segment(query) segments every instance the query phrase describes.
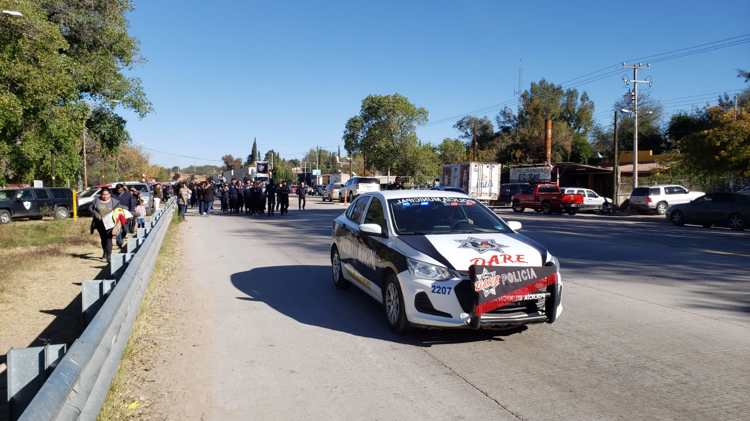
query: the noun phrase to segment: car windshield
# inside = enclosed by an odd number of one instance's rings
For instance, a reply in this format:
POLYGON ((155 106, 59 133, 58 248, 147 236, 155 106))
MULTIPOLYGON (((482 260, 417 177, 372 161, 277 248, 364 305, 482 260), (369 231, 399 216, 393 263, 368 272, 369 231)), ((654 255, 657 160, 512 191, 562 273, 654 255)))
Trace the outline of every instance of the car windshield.
POLYGON ((129 188, 134 188, 138 190, 139 192, 144 193, 149 193, 148 186, 144 184, 130 184, 126 186, 129 188))
POLYGON ((396 233, 400 235, 455 234, 508 232, 511 230, 496 215, 473 199, 457 197, 418 197, 412 198, 392 199, 388 201, 396 233))
POLYGON ((79 195, 80 198, 90 197, 94 195, 99 189, 100 188, 93 187, 88 189, 79 195))

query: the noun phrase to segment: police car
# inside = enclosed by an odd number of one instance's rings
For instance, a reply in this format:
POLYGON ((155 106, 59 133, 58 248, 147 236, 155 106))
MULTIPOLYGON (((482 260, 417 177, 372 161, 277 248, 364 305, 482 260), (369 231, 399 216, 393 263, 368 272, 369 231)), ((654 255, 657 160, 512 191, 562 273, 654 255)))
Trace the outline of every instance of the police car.
POLYGON ((387 321, 393 330, 402 333, 412 325, 448 328, 480 328, 555 321, 562 312, 561 296, 562 286, 558 261, 542 246, 519 233, 522 224, 514 221, 506 222, 485 206, 464 194, 448 191, 420 190, 399 190, 365 193, 356 198, 344 213, 334 220, 330 251, 333 283, 339 289, 354 284, 383 305, 387 321))

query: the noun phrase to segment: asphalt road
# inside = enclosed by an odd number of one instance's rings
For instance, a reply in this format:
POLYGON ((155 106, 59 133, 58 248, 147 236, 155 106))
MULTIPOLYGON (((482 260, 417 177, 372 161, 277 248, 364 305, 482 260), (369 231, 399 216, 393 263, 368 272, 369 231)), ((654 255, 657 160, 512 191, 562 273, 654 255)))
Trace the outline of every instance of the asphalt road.
POLYGON ((331 221, 344 207, 337 204, 322 204, 311 198, 308 210, 273 219, 232 216, 189 217, 185 245, 185 293, 195 297, 195 310, 185 315, 184 331, 177 334, 188 344, 177 364, 175 383, 198 385, 174 396, 169 403, 182 418, 218 420, 271 419, 381 420, 434 419, 628 420, 639 419, 750 419, 750 273, 750 234, 690 227, 676 228, 665 223, 619 221, 603 218, 506 214, 524 223, 524 233, 548 246, 560 259, 565 280, 564 312, 559 322, 505 332, 417 331, 401 338, 389 332, 380 307, 359 290, 336 291, 331 284, 328 252, 331 221))

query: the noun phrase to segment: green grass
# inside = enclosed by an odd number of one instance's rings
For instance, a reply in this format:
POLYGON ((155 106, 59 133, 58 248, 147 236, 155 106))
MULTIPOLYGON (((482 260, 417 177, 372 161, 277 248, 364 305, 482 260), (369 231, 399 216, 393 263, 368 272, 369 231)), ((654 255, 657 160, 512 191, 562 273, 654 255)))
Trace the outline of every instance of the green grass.
POLYGON ((79 218, 75 223, 73 219, 61 220, 23 221, 16 221, 6 225, 0 225, 0 249, 5 249, 23 247, 34 247, 69 244, 76 245, 91 243, 96 244, 99 239, 95 232, 92 236, 89 230, 91 218, 79 218))

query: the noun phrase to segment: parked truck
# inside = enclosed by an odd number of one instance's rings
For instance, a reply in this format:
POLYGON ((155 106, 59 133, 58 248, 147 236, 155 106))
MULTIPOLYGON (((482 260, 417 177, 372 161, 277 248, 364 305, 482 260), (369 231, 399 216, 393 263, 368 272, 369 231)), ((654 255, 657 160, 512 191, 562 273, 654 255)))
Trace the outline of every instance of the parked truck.
POLYGON ((584 196, 580 194, 567 194, 563 193, 557 184, 549 183, 540 183, 542 184, 529 185, 513 196, 512 201, 512 207, 514 212, 522 212, 527 208, 547 214, 554 212, 566 212, 573 215, 584 205, 584 196))
POLYGON ((501 183, 501 164, 497 163, 467 162, 468 163, 446 164, 443 167, 443 171, 440 185, 453 187, 462 189, 465 193, 474 198, 481 201, 493 203, 497 201, 499 196, 501 183))

